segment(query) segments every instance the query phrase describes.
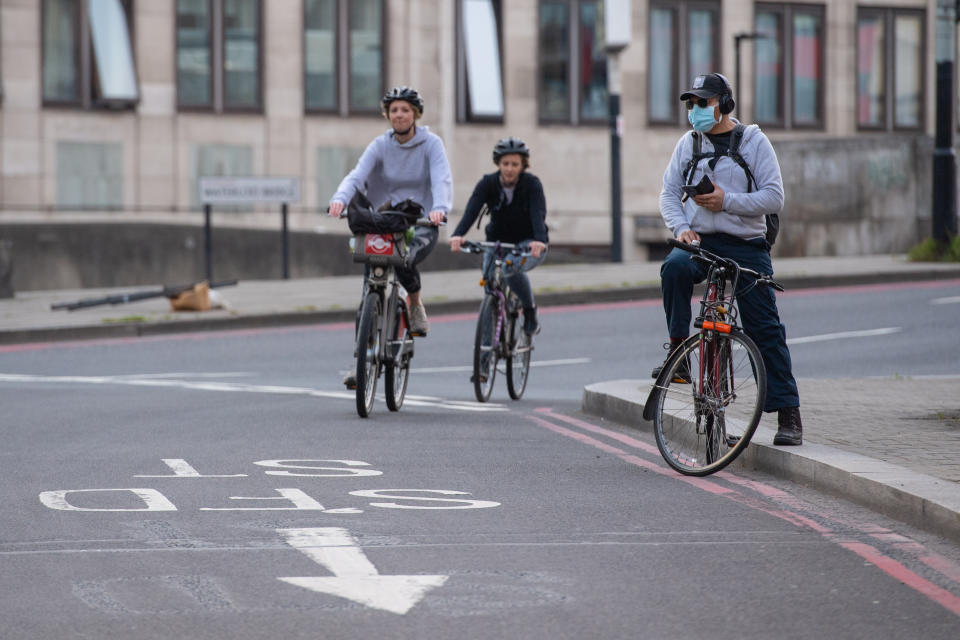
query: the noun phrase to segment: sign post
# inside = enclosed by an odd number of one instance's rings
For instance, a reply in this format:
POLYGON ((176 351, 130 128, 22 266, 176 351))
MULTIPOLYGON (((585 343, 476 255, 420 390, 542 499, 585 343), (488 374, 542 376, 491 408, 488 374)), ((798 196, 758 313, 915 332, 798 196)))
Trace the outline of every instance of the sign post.
POLYGON ((202 176, 198 182, 200 201, 204 204, 205 222, 205 258, 207 279, 212 282, 212 236, 211 213, 213 204, 232 204, 277 203, 281 204, 282 227, 281 233, 282 277, 289 280, 288 204, 300 202, 300 177, 220 177, 202 176))
POLYGON ((605 48, 607 55, 610 140, 611 176, 611 262, 622 262, 622 208, 621 155, 620 146, 623 128, 620 107, 621 77, 619 56, 621 51, 629 45, 631 37, 631 0, 604 0, 604 20, 605 48))

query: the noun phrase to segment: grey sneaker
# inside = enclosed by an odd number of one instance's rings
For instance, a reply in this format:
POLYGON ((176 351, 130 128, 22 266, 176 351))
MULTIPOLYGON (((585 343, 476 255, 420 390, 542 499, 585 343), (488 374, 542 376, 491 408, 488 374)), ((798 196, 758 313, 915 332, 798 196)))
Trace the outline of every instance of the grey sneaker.
POLYGON ((412 305, 409 307, 410 333, 415 336, 426 336, 429 330, 429 323, 423 303, 418 305, 412 305))

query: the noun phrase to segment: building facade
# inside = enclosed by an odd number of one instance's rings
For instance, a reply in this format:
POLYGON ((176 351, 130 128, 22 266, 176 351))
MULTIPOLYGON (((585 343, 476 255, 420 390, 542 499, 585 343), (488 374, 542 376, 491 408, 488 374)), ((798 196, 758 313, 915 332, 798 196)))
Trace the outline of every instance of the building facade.
MULTIPOLYGON (((423 124, 443 137, 454 173, 456 218, 481 174, 494 170, 490 152, 496 140, 509 134, 523 138, 532 149, 532 169, 545 183, 553 243, 602 248, 610 242, 610 140, 602 0, 0 0, 0 219, 10 223, 80 221, 200 223, 197 183, 199 176, 293 176, 301 178, 301 202, 292 205, 291 227, 341 234, 346 229, 321 215, 335 188, 370 140, 386 130, 378 99, 392 85, 412 85, 425 96, 423 124)), ((696 74, 718 70, 735 83, 738 118, 763 126, 781 158, 787 192, 784 239, 775 249, 784 255, 901 252, 929 233, 932 140, 935 124, 935 0, 832 0, 828 2, 755 2, 751 0, 632 0, 632 43, 621 53, 624 257, 640 258, 666 235, 656 209, 661 177, 676 142, 689 127, 678 96, 696 74)), ((278 225, 276 209, 249 205, 216 212, 218 225, 274 228, 278 225)))

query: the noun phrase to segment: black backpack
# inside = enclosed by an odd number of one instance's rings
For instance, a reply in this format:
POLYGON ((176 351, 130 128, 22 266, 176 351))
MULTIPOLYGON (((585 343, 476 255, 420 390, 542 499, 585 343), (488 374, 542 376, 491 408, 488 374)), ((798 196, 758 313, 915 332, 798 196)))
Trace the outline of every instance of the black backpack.
MULTIPOLYGON (((745 172, 748 183, 748 193, 753 191, 756 185, 755 179, 746 161, 738 151, 746 128, 745 124, 737 123, 732 131, 727 155, 739 165, 745 172)), ((702 152, 702 136, 701 132, 694 130, 690 133, 693 137, 693 156, 684 170, 684 185, 688 183, 700 161, 707 158, 713 158, 716 154, 702 152)), ((779 213, 765 214, 766 228, 765 239, 772 246, 775 242, 780 229, 779 213)))

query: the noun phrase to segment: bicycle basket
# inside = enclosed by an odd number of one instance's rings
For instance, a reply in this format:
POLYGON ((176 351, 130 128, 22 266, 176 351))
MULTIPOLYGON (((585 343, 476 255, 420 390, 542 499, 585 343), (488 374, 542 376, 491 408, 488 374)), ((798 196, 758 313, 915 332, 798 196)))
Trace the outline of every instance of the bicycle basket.
POLYGON ((407 253, 403 233, 390 233, 384 234, 374 233, 356 234, 353 249, 353 262, 375 265, 403 266, 407 253))

